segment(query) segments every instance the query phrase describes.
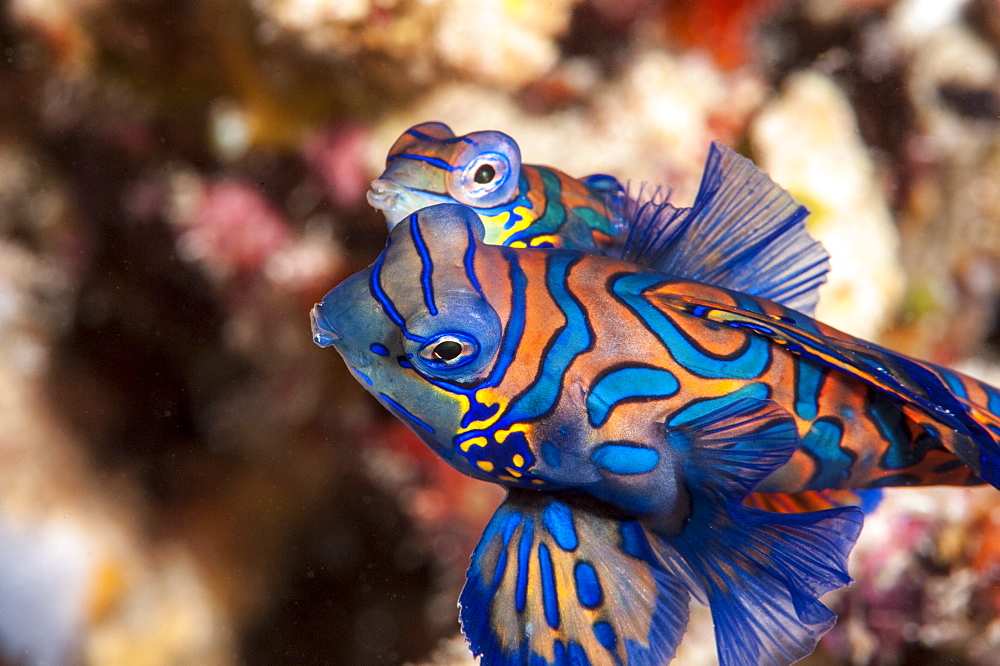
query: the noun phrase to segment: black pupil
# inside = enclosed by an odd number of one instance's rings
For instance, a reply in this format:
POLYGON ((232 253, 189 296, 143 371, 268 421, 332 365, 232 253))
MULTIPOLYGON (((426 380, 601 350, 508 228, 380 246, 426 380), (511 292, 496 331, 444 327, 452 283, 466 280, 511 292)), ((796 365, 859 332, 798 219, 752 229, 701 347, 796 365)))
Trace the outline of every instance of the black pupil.
POLYGON ((476 171, 474 177, 475 182, 481 184, 486 184, 492 181, 495 176, 495 171, 494 167, 488 164, 482 164, 476 171))
POLYGON ((447 361, 453 360, 461 354, 462 350, 462 346, 459 342, 453 341, 445 341, 435 345, 433 352, 436 357, 442 360, 447 361))

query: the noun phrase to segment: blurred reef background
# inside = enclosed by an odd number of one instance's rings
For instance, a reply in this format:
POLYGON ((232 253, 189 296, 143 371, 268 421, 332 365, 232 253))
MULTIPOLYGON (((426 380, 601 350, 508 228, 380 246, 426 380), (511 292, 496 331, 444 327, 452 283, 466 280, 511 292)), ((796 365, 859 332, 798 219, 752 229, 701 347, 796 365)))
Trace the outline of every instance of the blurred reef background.
MULTIPOLYGON (((499 128, 519 141, 525 161, 552 164, 578 177, 595 172, 671 186, 681 204, 693 197, 710 140, 719 139, 751 157, 813 211, 809 226, 832 254, 832 274, 820 307, 820 319, 856 334, 1000 384, 1000 3, 993 0, 114 0, 6 0, 0 4, 0 665, 471 664, 458 630, 456 603, 469 553, 502 493, 451 471, 354 383, 335 352, 312 345, 307 310, 334 284, 372 261, 384 243, 385 223, 363 198, 391 143, 410 124, 444 120, 458 133, 499 128)), ((892 490, 868 523, 852 559, 853 587, 827 600, 842 618, 806 665, 1000 665, 1000 497, 994 489, 892 490)), ((698 610, 676 663, 715 664, 710 617, 698 610)))

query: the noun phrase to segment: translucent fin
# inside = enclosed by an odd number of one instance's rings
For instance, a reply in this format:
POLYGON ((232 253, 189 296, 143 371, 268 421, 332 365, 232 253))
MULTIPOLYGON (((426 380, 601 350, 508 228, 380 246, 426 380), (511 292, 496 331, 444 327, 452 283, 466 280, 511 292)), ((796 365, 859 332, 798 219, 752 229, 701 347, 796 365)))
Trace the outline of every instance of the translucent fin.
POLYGON ((605 238, 596 233, 599 225, 588 224, 593 235, 596 248, 599 253, 617 258, 621 257, 624 250, 625 241, 629 233, 630 221, 623 216, 628 207, 628 195, 624 186, 615 177, 604 174, 593 174, 580 179, 591 194, 603 202, 604 208, 603 214, 609 224, 610 232, 605 238))
POLYGON ((859 506, 864 513, 871 513, 881 502, 882 493, 880 489, 855 490, 838 489, 836 490, 810 491, 791 494, 769 493, 751 493, 744 502, 744 506, 776 513, 802 513, 849 506, 859 506))
POLYGON ((482 655, 482 666, 537 664, 601 664, 658 665, 669 663, 687 625, 689 595, 685 584, 665 571, 651 548, 647 532, 634 519, 580 492, 543 493, 527 490, 511 489, 505 502, 497 509, 474 553, 460 601, 462 626, 475 655, 482 655))
POLYGON ((804 222, 809 212, 750 161, 718 142, 712 142, 700 188, 692 208, 675 208, 658 191, 640 192, 636 199, 625 197, 622 216, 631 227, 620 258, 675 276, 715 285, 765 298, 811 315, 818 301, 818 288, 826 279, 828 257, 822 245, 808 235, 804 222))
POLYGON ((792 417, 772 401, 745 399, 666 431, 669 443, 688 453, 685 474, 691 494, 692 513, 680 535, 662 538, 678 555, 670 565, 700 587, 709 604, 715 625, 720 665, 735 666, 746 664, 787 665, 811 653, 820 637, 833 625, 836 616, 819 601, 820 595, 851 583, 846 570, 848 556, 861 529, 863 513, 855 507, 794 514, 764 512, 741 505, 745 497, 759 482, 788 459, 798 442, 792 417))

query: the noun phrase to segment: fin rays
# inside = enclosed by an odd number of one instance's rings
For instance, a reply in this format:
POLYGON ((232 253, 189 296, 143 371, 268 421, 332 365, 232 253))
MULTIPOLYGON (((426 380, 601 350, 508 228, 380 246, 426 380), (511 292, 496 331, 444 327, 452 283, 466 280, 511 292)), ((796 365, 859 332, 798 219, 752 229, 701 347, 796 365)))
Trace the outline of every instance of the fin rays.
POLYGON ((666 202, 659 188, 648 190, 642 185, 636 198, 625 197, 619 216, 625 219, 629 230, 620 258, 678 277, 695 280, 766 298, 811 316, 818 301, 818 288, 826 279, 829 258, 821 245, 809 236, 803 223, 809 212, 751 162, 716 141, 711 146, 700 189, 691 208, 678 208, 666 202))

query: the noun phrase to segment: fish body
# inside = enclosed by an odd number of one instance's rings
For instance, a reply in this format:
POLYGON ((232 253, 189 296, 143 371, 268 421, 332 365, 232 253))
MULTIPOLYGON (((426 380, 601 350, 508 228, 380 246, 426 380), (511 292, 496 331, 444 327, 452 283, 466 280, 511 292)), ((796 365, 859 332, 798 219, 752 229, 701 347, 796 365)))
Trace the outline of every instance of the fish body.
MULTIPOLYGON (((582 250, 619 258, 665 273, 760 296, 811 315, 818 300, 818 288, 825 280, 828 264, 826 250, 809 236, 804 223, 809 212, 756 166, 719 142, 710 146, 700 188, 691 207, 674 207, 663 193, 667 188, 640 186, 634 198, 612 177, 596 175, 576 180, 553 168, 520 163, 520 151, 514 139, 500 132, 476 132, 458 137, 443 123, 425 123, 405 131, 388 152, 386 171, 373 184, 368 201, 385 213, 390 228, 406 215, 432 203, 455 202, 471 206, 484 222, 486 243, 522 247, 557 247, 582 250), (496 188, 486 201, 473 175, 486 164, 496 175, 490 186, 496 188), (515 189, 513 174, 522 173, 515 189)), ((805 492, 792 496, 754 494, 747 502, 759 508, 793 511, 857 504, 870 509, 878 504, 881 490, 805 492)))
POLYGON ((396 226, 376 263, 331 291, 313 311, 315 340, 336 347, 360 382, 458 471, 511 488, 474 554, 461 604, 463 628, 484 664, 663 663, 671 658, 686 624, 688 598, 692 595, 711 605, 721 664, 788 663, 807 655, 835 618, 817 599, 823 592, 847 585, 846 559, 862 523, 856 507, 780 515, 745 506, 749 494, 930 484, 996 483, 999 391, 951 371, 906 358, 829 328, 781 304, 590 253, 564 249, 544 250, 489 245, 481 218, 469 207, 447 204, 425 208, 396 226))

